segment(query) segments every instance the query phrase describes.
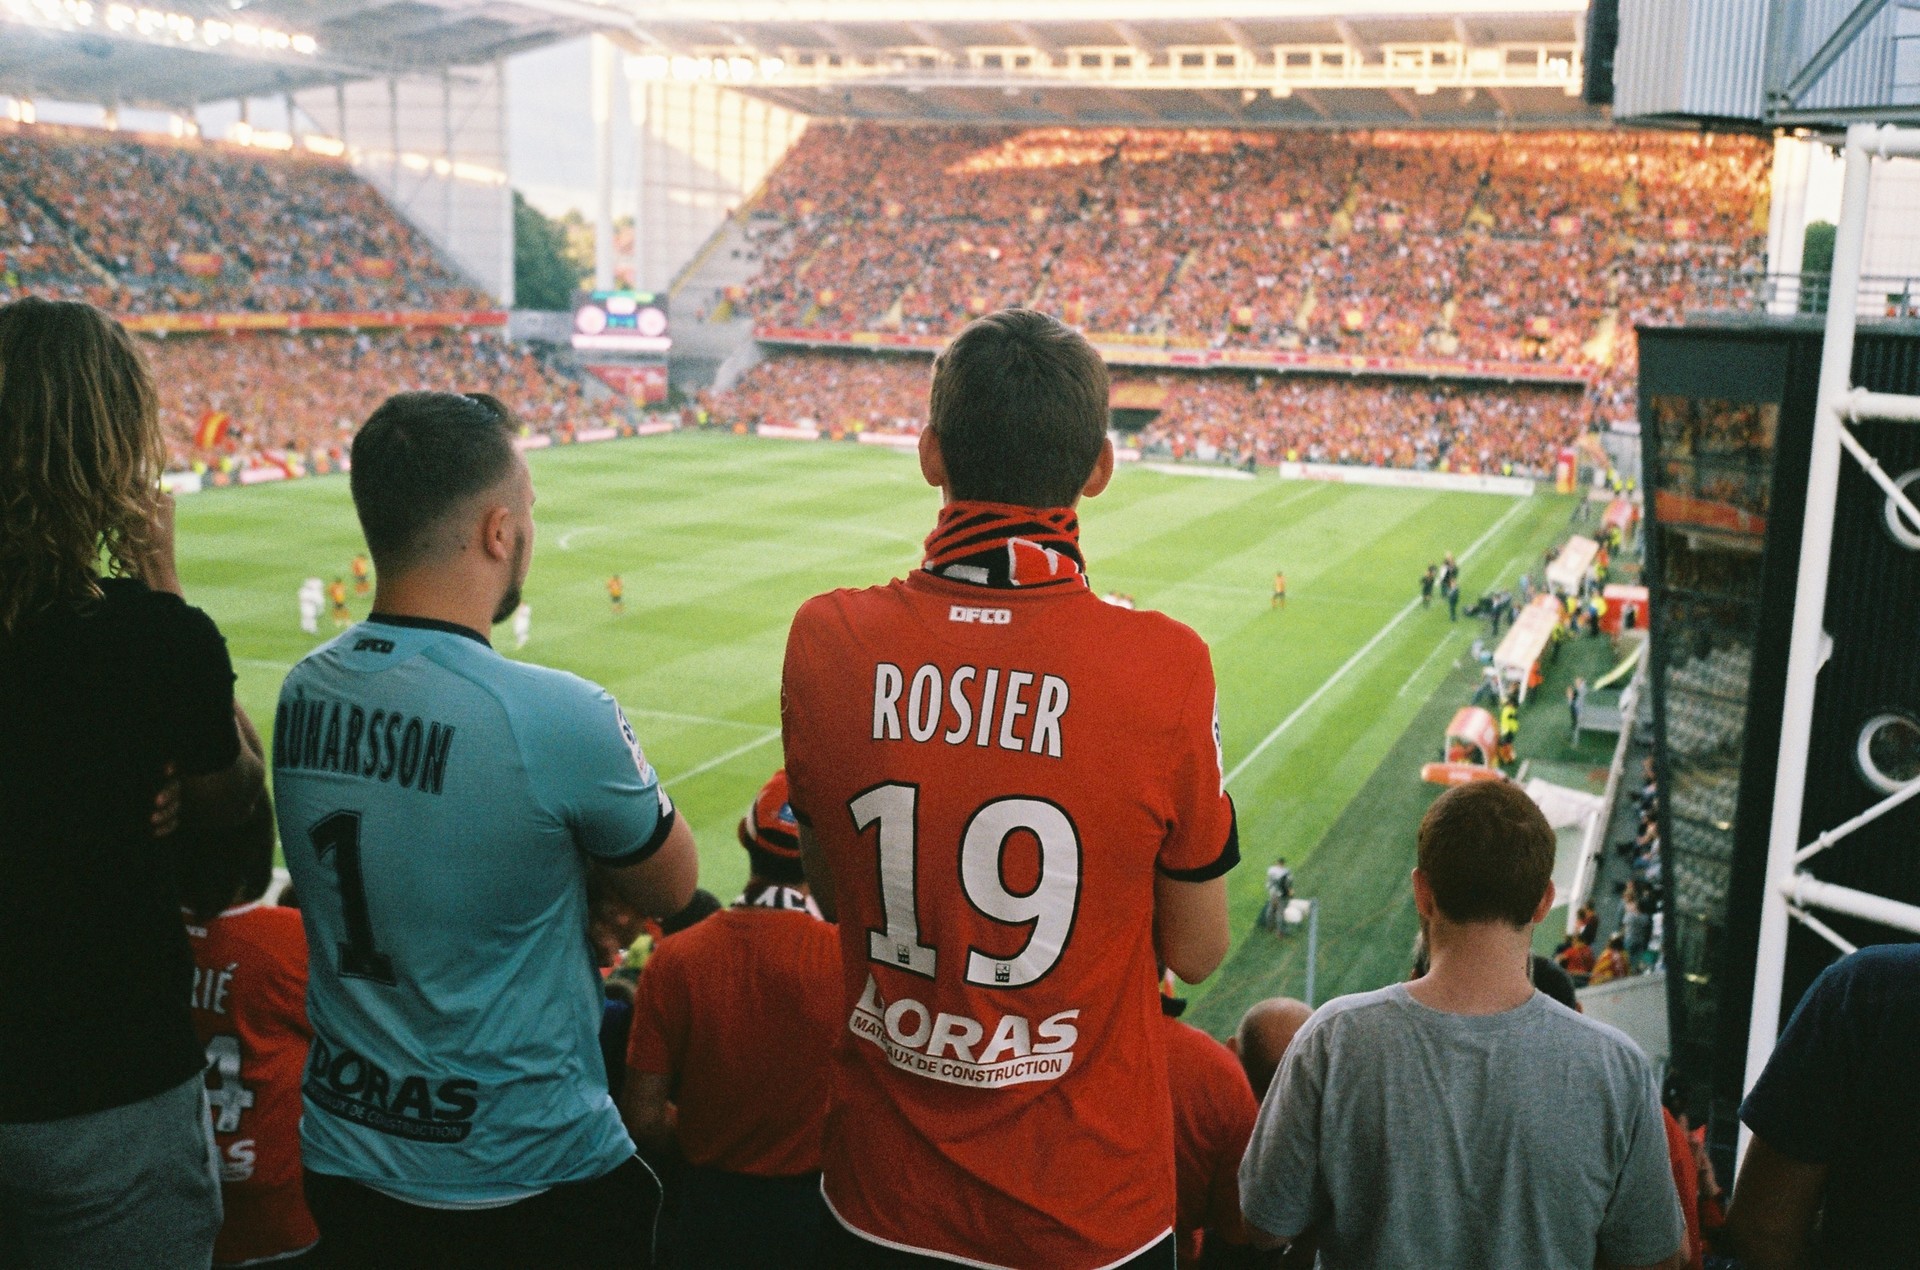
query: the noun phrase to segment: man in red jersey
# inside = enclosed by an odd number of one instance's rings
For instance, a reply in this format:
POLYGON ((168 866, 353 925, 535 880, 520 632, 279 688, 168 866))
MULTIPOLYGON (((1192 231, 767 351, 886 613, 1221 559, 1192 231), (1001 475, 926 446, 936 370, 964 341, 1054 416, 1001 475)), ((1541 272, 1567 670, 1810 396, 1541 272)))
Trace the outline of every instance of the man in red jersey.
POLYGON ((272 879, 273 811, 264 795, 253 817, 232 829, 184 832, 202 846, 190 864, 182 853, 181 885, 195 970, 191 1017, 209 1060, 205 1076, 222 1181, 224 1220, 214 1251, 215 1267, 272 1263, 277 1269, 307 1264, 317 1258, 318 1231, 304 1199, 300 1142, 301 1082, 312 1034, 306 1014, 307 944, 299 911, 269 906, 263 899, 272 879))
POLYGON ((815 897, 840 926, 846 1025, 836 1044, 822 1186, 837 1221, 825 1263, 835 1268, 959 1264, 1068 1270, 1174 1266, 1173 1129, 1156 987, 1156 956, 1190 983, 1211 973, 1229 945, 1224 876, 1239 858, 1232 805, 1223 791, 1212 666, 1203 640, 1167 616, 1105 604, 1087 586, 1074 506, 1110 480, 1106 371, 1089 343, 1054 319, 1011 309, 971 323, 936 361, 920 468, 945 501, 920 570, 885 586, 820 595, 800 608, 790 634, 782 686, 787 769, 815 897))
POLYGON ((1238 1168, 1259 1112, 1259 1105, 1235 1052, 1206 1033, 1179 1020, 1187 1002, 1165 995, 1161 1000, 1175 1132, 1176 1229, 1180 1270, 1205 1265, 1216 1270, 1244 1270, 1281 1264, 1280 1254, 1256 1249, 1239 1208, 1238 1168))
POLYGON ((674 1265, 703 1270, 766 1270, 807 1264, 827 1221, 819 1191, 820 1147, 827 1111, 829 1052, 839 1029, 839 948, 834 928, 822 920, 806 889, 785 772, 777 772, 762 788, 738 830, 752 868, 747 888, 734 905, 661 942, 638 981, 621 1108, 632 1137, 653 1159, 685 1163, 673 1177, 662 1244, 674 1265))

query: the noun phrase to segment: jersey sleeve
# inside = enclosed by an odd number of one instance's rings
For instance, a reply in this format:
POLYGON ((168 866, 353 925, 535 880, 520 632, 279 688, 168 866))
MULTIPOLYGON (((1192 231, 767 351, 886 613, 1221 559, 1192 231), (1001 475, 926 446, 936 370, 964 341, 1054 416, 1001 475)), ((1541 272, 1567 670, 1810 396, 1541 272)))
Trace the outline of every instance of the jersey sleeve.
POLYGON ((626 1062, 628 1069, 650 1075, 673 1076, 681 1069, 690 1024, 687 986, 680 970, 680 960, 663 944, 643 971, 637 984, 633 1019, 629 1034, 626 1062))
POLYGON ((623 711, 606 691, 583 681, 573 681, 563 709, 552 717, 529 764, 545 784, 548 801, 569 827, 579 848, 598 861, 617 868, 643 862, 662 846, 677 816, 623 711))
POLYGON ((233 709, 235 676, 224 639, 208 614, 168 594, 153 595, 161 619, 159 638, 154 641, 166 694, 163 717, 170 721, 172 757, 184 776, 203 775, 228 769, 239 755, 240 740, 233 709))
POLYGON ((1198 652, 1198 663, 1177 720, 1170 769, 1172 813, 1157 861, 1161 872, 1176 881, 1203 882, 1225 875, 1239 862, 1236 813, 1230 796, 1225 793, 1216 689, 1210 659, 1203 644, 1198 652))

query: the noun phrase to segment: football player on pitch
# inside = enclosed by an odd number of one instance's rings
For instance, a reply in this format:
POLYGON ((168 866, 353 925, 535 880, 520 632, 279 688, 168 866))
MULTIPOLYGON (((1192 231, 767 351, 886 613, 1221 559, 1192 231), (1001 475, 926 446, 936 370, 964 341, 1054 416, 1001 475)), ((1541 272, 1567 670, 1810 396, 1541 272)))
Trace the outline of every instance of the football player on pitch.
POLYGON ((1013 309, 973 322, 937 360, 919 461, 945 501, 920 570, 884 586, 819 595, 796 614, 783 668, 783 721, 791 795, 816 900, 839 920, 846 1026, 836 1047, 822 1186, 836 1221, 822 1265, 1044 1267, 1054 1270, 1175 1266, 1173 1132, 1155 955, 1190 983, 1213 971, 1229 945, 1224 876, 1239 859, 1232 804, 1223 790, 1211 658, 1198 635, 1164 615, 1103 604, 1084 575, 1075 503, 1104 489, 1112 474, 1107 373, 1090 344, 1053 318, 1013 309))

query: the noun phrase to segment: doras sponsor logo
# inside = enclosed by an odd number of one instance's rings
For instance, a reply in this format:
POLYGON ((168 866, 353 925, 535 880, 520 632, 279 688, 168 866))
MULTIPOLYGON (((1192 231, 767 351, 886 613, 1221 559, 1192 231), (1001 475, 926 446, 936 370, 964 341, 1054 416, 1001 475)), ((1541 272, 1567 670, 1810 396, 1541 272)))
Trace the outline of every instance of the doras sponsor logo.
POLYGON ((313 1038, 303 1090, 310 1103, 334 1116, 388 1135, 423 1142, 454 1143, 466 1140, 479 1107, 477 1082, 470 1079, 434 1079, 421 1074, 391 1074, 367 1057, 350 1050, 335 1050, 318 1034, 313 1038))
POLYGON ((949 620, 953 622, 976 624, 1009 625, 1011 621, 1011 610, 1006 608, 989 608, 954 604, 949 607, 949 620))
POLYGON ((964 1016, 935 1011, 913 998, 884 1001, 871 974, 848 1023, 853 1034, 881 1049, 893 1067, 930 1079, 967 1087, 988 1088, 1059 1079, 1070 1069, 1077 1038, 1077 1009, 1058 1012, 1034 1024, 1021 1015, 1003 1015, 992 1025, 964 1016))

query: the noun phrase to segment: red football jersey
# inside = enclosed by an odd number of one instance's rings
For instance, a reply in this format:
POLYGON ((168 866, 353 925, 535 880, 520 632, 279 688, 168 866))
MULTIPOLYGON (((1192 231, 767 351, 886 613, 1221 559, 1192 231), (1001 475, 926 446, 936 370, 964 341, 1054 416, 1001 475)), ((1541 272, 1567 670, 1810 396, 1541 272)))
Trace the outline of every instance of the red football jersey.
POLYGON ((192 1014, 210 1063, 205 1077, 220 1157, 225 1217, 215 1250, 216 1264, 229 1265, 282 1256, 313 1245, 319 1236, 304 1199, 300 1147, 301 1085, 311 1034, 306 1012, 307 944, 299 912, 255 903, 228 910, 206 925, 187 924, 196 967, 192 1014))
POLYGON ((1232 807, 1222 787, 1212 667, 1201 638, 1167 616, 1109 606, 1079 584, 1030 590, 982 587, 917 571, 903 582, 816 597, 799 610, 790 635, 783 678, 783 726, 793 809, 812 832, 833 876, 843 960, 845 1029, 838 1040, 824 1158, 826 1197, 843 1224, 875 1241, 986 1265, 1085 1270, 1123 1260, 1164 1238, 1174 1222, 1173 1139, 1152 932, 1156 869, 1188 882, 1218 877, 1237 860, 1232 807))
POLYGON ((791 1176, 818 1171, 828 1096, 826 1081, 829 1053, 839 1025, 840 950, 834 928, 809 912, 741 906, 721 911, 663 941, 649 959, 639 980, 626 1062, 631 1070, 674 1078, 678 1141, 683 1155, 694 1165, 756 1176, 791 1176))
POLYGON ((1224 1045, 1197 1029, 1169 1017, 1163 1023, 1168 1049, 1169 1086, 1174 1116, 1179 1263, 1182 1267, 1199 1265, 1203 1233, 1209 1231, 1231 1244, 1251 1243, 1239 1203, 1238 1170, 1259 1113, 1259 1105, 1238 1059, 1224 1045))

